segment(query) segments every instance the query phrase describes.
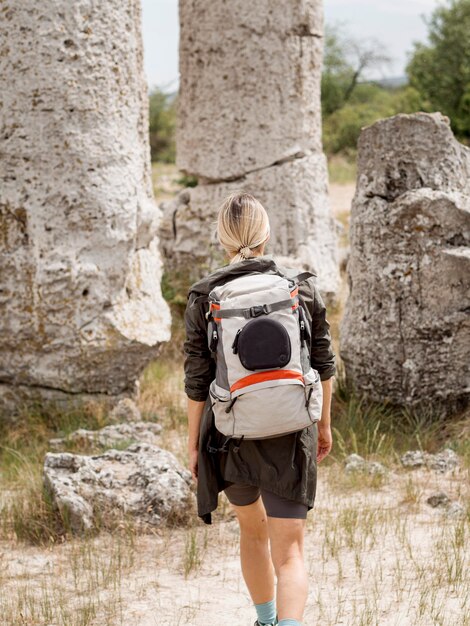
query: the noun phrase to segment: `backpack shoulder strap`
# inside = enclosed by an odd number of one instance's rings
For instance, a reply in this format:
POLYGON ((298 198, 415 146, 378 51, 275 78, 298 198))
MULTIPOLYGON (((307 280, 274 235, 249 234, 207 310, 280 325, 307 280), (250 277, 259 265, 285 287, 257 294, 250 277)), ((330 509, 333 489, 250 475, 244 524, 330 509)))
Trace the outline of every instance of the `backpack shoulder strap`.
POLYGON ((296 282, 298 284, 306 280, 311 277, 316 277, 317 275, 316 273, 308 271, 304 271, 292 277, 296 282))
POLYGON ((289 280, 294 282, 295 285, 298 285, 306 280, 311 277, 315 277, 318 275, 312 271, 304 271, 300 272, 293 268, 282 268, 282 275, 289 280))

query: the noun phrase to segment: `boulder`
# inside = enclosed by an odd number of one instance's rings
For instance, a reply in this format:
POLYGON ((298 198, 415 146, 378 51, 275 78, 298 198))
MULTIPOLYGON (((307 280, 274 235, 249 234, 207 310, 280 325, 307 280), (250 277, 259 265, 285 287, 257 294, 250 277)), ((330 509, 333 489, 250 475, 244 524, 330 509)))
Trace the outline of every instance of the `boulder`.
POLYGON ((58 6, 54 0, 14 2, 9 0, 2 4, 0 27, 0 90, 3 115, 0 134, 0 405, 13 406, 29 397, 66 400, 80 397, 114 399, 137 394, 136 380, 147 362, 158 354, 160 344, 170 337, 170 313, 160 291, 161 263, 158 242, 160 212, 153 200, 148 132, 148 95, 144 75, 139 0, 95 3, 79 0, 58 6))
POLYGON ((352 206, 350 225, 350 254, 347 266, 349 294, 340 328, 340 355, 344 363, 346 377, 354 388, 374 400, 401 405, 431 404, 435 411, 445 415, 468 406, 470 394, 470 215, 470 149, 458 143, 452 135, 448 119, 440 114, 399 115, 378 122, 362 130, 359 142, 357 187, 352 206))
POLYGON ((79 532, 95 528, 98 518, 101 527, 114 522, 124 516, 130 517, 144 529, 175 522, 183 523, 189 520, 194 511, 195 496, 191 489, 192 480, 190 471, 180 465, 173 454, 156 446, 146 443, 134 443, 124 451, 110 450, 99 455, 89 456, 66 453, 46 453, 43 474, 45 487, 49 492, 57 509, 69 519, 72 531, 79 532))

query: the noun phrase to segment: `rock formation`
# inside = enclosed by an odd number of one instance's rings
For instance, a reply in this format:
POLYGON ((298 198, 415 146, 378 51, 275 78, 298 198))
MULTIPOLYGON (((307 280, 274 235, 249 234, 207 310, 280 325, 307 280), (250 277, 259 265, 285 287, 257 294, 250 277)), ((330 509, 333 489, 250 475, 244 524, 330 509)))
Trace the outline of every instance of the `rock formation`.
POLYGON ((73 444, 77 446, 84 446, 93 445, 107 448, 132 442, 144 442, 156 445, 160 443, 160 434, 162 430, 161 424, 147 421, 134 422, 115 424, 110 424, 98 430, 80 429, 74 431, 65 437, 49 439, 49 445, 52 449, 59 450, 63 449, 66 445, 73 444))
POLYGON ((90 3, 83 0, 58 5, 54 0, 16 2, 7 0, 2 5, 0 35, 0 403, 9 404, 35 394, 56 398, 69 398, 84 394, 107 397, 133 394, 138 375, 148 360, 157 354, 159 343, 169 339, 170 316, 160 290, 161 264, 157 238, 159 213, 152 196, 148 134, 148 99, 142 64, 143 59, 139 0, 90 3))
POLYGON ((191 278, 222 263, 223 257, 214 238, 214 222, 221 200, 230 192, 243 189, 256 195, 268 210, 272 224, 272 233, 268 252, 295 258, 300 265, 317 272, 319 287, 325 295, 336 293, 339 279, 335 225, 328 203, 327 166, 321 143, 320 85, 322 56, 322 4, 320 0, 302 0, 247 3, 239 0, 227 3, 220 0, 180 0, 180 62, 179 125, 177 135, 177 164, 182 171, 198 178, 198 186, 184 191, 176 200, 165 204, 165 223, 162 228, 162 249, 169 265, 188 272, 191 278))
POLYGON ((441 473, 451 470, 459 466, 460 462, 458 455, 450 448, 444 448, 444 449, 434 454, 419 450, 410 450, 404 453, 400 458, 402 465, 408 468, 415 469, 423 467, 434 470, 441 473))
POLYGON ((359 143, 357 188, 352 207, 350 227, 351 252, 347 267, 350 292, 340 330, 340 355, 344 362, 347 377, 354 387, 374 399, 404 405, 416 405, 427 401, 446 413, 468 404, 470 390, 470 150, 457 142, 451 132, 448 119, 439 114, 400 115, 380 121, 362 131, 359 143))
POLYGON ((70 522, 71 529, 76 532, 93 529, 97 516, 101 521, 101 526, 111 525, 127 514, 144 526, 157 526, 167 522, 186 522, 194 513, 195 496, 191 490, 192 480, 190 471, 182 467, 172 453, 147 443, 134 443, 125 450, 111 450, 91 457, 69 453, 46 453, 43 475, 45 487, 51 495, 54 505, 70 522))

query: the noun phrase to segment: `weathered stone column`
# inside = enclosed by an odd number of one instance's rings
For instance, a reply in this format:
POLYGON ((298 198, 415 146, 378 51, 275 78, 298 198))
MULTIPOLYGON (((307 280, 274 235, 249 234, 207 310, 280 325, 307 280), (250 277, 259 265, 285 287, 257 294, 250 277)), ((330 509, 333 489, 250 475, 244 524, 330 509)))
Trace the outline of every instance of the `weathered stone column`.
POLYGON ((148 95, 144 77, 139 0, 94 2, 90 0, 62 1, 5 0, 2 4, 0 31, 0 404, 13 404, 20 398, 34 395, 69 398, 73 394, 116 396, 134 393, 138 375, 148 360, 157 354, 159 343, 169 339, 170 315, 160 291, 161 264, 157 238, 159 211, 152 198, 148 133, 148 95))
POLYGON ((166 204, 162 248, 169 264, 182 269, 191 268, 192 274, 212 268, 223 260, 213 238, 213 224, 220 201, 231 191, 243 189, 257 196, 269 212, 273 230, 268 252, 292 257, 300 264, 317 272, 319 288, 326 294, 336 293, 339 280, 335 226, 328 204, 327 163, 322 151, 321 134, 320 86, 322 57, 322 4, 320 0, 263 0, 259 2, 210 0, 180 0, 180 68, 179 123, 177 135, 177 164, 181 170, 198 178, 198 186, 182 193, 176 201, 166 204))
POLYGON ((377 400, 389 399, 392 403, 414 405, 426 400, 448 413, 468 403, 470 390, 470 151, 454 139, 447 119, 438 113, 420 114, 400 115, 379 122, 363 130, 359 142, 357 189, 352 208, 350 227, 351 252, 347 268, 350 292, 340 330, 340 355, 344 362, 347 377, 356 388, 377 400))

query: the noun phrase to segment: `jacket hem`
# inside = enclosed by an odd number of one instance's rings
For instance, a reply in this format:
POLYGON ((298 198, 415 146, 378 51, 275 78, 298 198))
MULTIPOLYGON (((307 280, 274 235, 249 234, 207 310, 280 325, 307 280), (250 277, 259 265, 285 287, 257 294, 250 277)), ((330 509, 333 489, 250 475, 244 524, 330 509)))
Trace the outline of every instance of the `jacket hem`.
POLYGON ((208 391, 206 395, 200 394, 196 394, 185 390, 185 392, 188 398, 194 401, 204 402, 206 401, 209 394, 208 391))

